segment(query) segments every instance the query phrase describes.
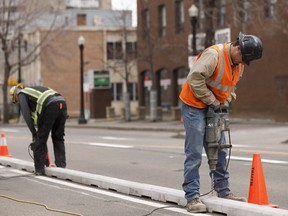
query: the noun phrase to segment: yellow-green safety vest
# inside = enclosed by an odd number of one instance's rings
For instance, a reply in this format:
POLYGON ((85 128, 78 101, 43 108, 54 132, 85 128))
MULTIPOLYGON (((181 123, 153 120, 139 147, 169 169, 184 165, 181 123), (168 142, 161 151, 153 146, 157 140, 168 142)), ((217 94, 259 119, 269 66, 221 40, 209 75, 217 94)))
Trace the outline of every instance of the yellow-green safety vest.
POLYGON ((57 92, 52 89, 49 89, 43 92, 40 91, 33 88, 26 87, 20 91, 26 94, 35 98, 37 103, 35 112, 32 112, 31 110, 31 116, 33 120, 34 125, 37 126, 38 118, 42 111, 42 107, 45 101, 48 97, 52 95, 57 94, 57 92))

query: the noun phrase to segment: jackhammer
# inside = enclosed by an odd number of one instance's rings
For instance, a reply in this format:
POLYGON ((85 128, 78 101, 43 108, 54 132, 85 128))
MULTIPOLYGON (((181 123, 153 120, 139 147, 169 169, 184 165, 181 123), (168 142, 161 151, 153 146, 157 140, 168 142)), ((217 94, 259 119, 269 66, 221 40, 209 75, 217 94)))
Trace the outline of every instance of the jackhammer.
POLYGON ((218 162, 218 151, 219 149, 228 148, 232 148, 230 134, 229 121, 229 117, 228 108, 226 107, 219 107, 221 108, 215 111, 210 107, 209 107, 207 112, 206 119, 205 138, 208 145, 207 156, 208 160, 209 168, 211 172, 212 188, 211 188, 213 191, 214 187, 214 171, 216 170, 216 166, 218 162), (225 131, 228 132, 229 138, 229 143, 221 143, 221 134, 225 132, 225 131))

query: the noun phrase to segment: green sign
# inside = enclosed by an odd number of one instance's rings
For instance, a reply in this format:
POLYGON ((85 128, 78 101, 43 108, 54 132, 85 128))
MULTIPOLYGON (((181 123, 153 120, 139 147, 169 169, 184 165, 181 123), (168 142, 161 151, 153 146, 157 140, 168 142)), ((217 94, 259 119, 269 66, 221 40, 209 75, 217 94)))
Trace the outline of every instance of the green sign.
POLYGON ((109 71, 94 71, 94 88, 110 88, 110 80, 109 71))
POLYGON ((110 87, 110 78, 108 77, 105 77, 101 78, 94 78, 94 86, 95 88, 100 87, 110 87))

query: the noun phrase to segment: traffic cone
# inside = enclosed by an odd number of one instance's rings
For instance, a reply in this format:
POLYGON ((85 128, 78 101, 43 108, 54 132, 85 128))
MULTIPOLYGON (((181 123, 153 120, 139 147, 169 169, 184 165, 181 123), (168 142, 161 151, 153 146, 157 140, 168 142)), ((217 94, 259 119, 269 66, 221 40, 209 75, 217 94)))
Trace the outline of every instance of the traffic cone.
POLYGON ((6 138, 4 133, 1 133, 0 148, 0 156, 12 157, 13 156, 9 154, 7 143, 6 138))
POLYGON ((50 155, 48 151, 47 154, 46 166, 51 167, 55 167, 56 165, 52 163, 51 164, 50 155))
POLYGON ((251 171, 250 186, 248 199, 248 203, 252 203, 276 208, 279 206, 274 204, 269 204, 268 198, 265 181, 262 165, 261 158, 260 154, 253 154, 252 168, 251 171))

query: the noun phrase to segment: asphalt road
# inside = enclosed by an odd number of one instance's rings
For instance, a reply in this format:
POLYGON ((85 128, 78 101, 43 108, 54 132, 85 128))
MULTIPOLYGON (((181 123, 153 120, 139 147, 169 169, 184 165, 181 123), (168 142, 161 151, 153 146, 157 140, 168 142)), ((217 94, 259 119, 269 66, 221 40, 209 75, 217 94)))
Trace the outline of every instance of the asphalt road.
MULTIPOLYGON (((138 182, 173 188, 181 190, 181 185, 183 181, 183 163, 184 159, 183 148, 184 141, 183 134, 160 131, 143 131, 111 130, 76 128, 67 128, 66 133, 67 168, 138 182)), ((229 165, 231 189, 235 194, 248 197, 251 169, 251 162, 253 154, 257 153, 261 154, 263 168, 265 175, 266 185, 270 203, 278 204, 281 208, 288 209, 287 198, 288 189, 286 186, 288 159, 288 145, 286 144, 288 137, 288 126, 276 124, 239 124, 231 124, 231 134, 233 147, 231 161, 229 165)), ((27 147, 32 138, 26 127, 8 127, 1 129, 5 132, 10 152, 15 158, 32 161, 27 151, 27 147)), ((201 193, 205 193, 209 191, 211 186, 205 155, 204 154, 201 169, 201 193)), ((53 160, 53 151, 51 141, 49 141, 49 150, 53 160)))
POLYGON ((103 190, 89 186, 85 186, 45 176, 35 176, 34 174, 6 167, 0 166, 0 181, 1 185, 0 200, 0 216, 9 216, 13 215, 18 216, 60 216, 64 215, 85 216, 142 216, 147 216, 151 214, 156 215, 182 216, 186 215, 209 216, 215 216, 218 214, 191 214, 181 207, 171 204, 166 204, 153 201, 148 199, 130 196, 107 190, 103 190))

